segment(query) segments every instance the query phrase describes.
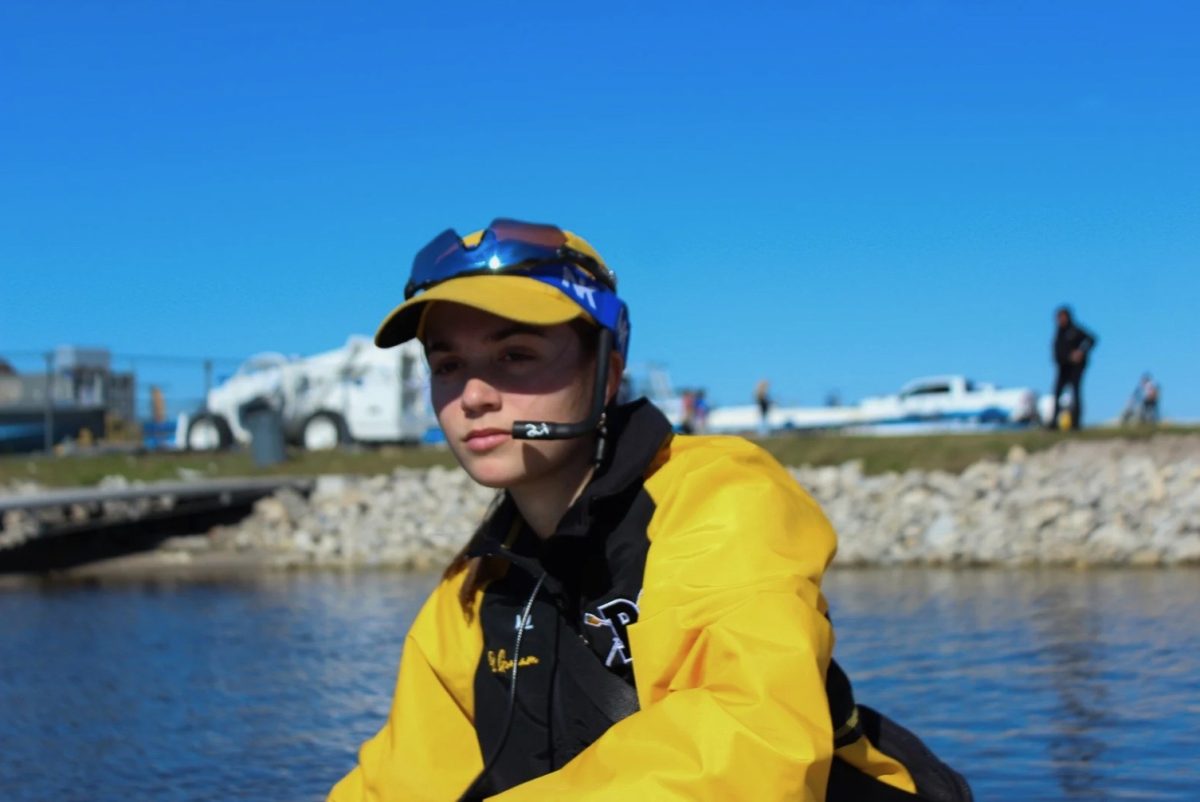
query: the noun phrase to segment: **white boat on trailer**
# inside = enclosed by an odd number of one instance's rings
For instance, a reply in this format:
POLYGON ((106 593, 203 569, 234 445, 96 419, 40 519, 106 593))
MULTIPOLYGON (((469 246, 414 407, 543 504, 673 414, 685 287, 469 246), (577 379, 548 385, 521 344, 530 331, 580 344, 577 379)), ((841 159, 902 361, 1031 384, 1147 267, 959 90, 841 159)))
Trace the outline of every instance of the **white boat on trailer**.
MULTIPOLYGON (((988 430, 1038 425, 1046 414, 1038 409, 1052 403, 1048 397, 1040 399, 1030 388, 1002 388, 990 383, 975 382, 962 375, 943 375, 917 379, 906 384, 896 394, 868 397, 856 405, 812 407, 774 406, 769 409, 765 426, 769 432, 797 431, 804 432, 836 431, 858 434, 899 434, 988 430)), ((709 412, 705 428, 708 433, 743 433, 760 431, 760 410, 756 404, 715 407, 709 412)), ((673 399, 650 398, 663 407, 676 426, 683 421, 680 406, 673 399)))

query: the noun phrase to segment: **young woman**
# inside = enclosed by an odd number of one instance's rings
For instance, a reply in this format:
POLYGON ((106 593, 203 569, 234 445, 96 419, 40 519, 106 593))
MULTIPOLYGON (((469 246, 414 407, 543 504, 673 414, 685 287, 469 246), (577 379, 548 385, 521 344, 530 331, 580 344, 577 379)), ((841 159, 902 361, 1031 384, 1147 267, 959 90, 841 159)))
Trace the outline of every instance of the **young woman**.
POLYGON ((452 452, 472 478, 503 493, 418 615, 406 639, 390 719, 360 750, 359 763, 331 792, 333 802, 356 800, 813 800, 970 799, 966 783, 905 731, 852 699, 849 682, 831 658, 834 637, 819 583, 835 549, 835 535, 816 504, 768 454, 741 438, 674 436, 665 417, 645 400, 615 405, 629 339, 629 320, 613 274, 585 240, 554 227, 500 219, 466 238, 447 230, 417 254, 403 303, 385 319, 375 338, 381 348, 419 337, 430 361, 433 403, 452 452))

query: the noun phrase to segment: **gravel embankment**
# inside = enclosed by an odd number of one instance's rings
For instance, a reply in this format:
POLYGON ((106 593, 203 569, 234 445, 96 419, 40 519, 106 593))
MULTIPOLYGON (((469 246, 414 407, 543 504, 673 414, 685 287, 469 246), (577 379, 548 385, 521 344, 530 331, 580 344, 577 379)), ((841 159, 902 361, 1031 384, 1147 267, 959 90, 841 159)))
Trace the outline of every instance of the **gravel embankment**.
MULTIPOLYGON (((998 564, 1174 565, 1200 562, 1200 436, 1170 436, 1141 441, 1068 442, 1032 456, 1015 447, 1004 462, 978 462, 960 475, 913 470, 900 474, 863 476, 859 464, 791 470, 798 480, 820 502, 840 535, 837 564, 998 564)), ((441 566, 465 541, 492 501, 493 491, 476 486, 461 471, 435 468, 370 477, 328 476, 319 478, 309 499, 287 489, 258 502, 252 515, 236 526, 215 529, 205 537, 170 540, 163 549, 180 554, 250 554, 266 565, 392 566, 420 570, 441 566)), ((36 523, 10 514, 0 540, 36 523)))

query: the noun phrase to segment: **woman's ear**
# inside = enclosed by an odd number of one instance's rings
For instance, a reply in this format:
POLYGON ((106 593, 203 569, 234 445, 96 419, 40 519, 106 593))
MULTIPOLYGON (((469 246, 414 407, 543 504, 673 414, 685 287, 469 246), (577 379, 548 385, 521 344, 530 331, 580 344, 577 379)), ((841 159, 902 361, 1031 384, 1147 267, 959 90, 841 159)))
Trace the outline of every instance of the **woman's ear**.
POLYGON ((611 404, 614 400, 620 389, 624 368, 624 361, 621 355, 615 351, 610 353, 606 390, 606 404, 611 404))

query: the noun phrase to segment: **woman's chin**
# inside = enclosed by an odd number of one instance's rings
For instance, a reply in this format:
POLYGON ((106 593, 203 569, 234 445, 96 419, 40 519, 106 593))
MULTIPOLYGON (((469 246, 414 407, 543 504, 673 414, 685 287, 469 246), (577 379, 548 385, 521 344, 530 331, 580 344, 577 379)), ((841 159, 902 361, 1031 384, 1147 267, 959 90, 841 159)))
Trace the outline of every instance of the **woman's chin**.
POLYGON ((507 489, 520 482, 524 475, 522 470, 506 464, 501 460, 490 459, 486 458, 462 460, 462 466, 469 476, 477 483, 483 486, 499 490, 507 489))
POLYGON ((491 478, 484 476, 472 475, 472 479, 478 484, 482 486, 497 490, 503 490, 510 489, 515 482, 504 478, 491 478))
POLYGON ((556 474, 575 462, 573 442, 551 443, 534 443, 511 441, 494 450, 483 454, 473 453, 464 449, 455 449, 455 455, 465 471, 478 484, 498 490, 510 490, 543 480, 548 476, 556 474))

